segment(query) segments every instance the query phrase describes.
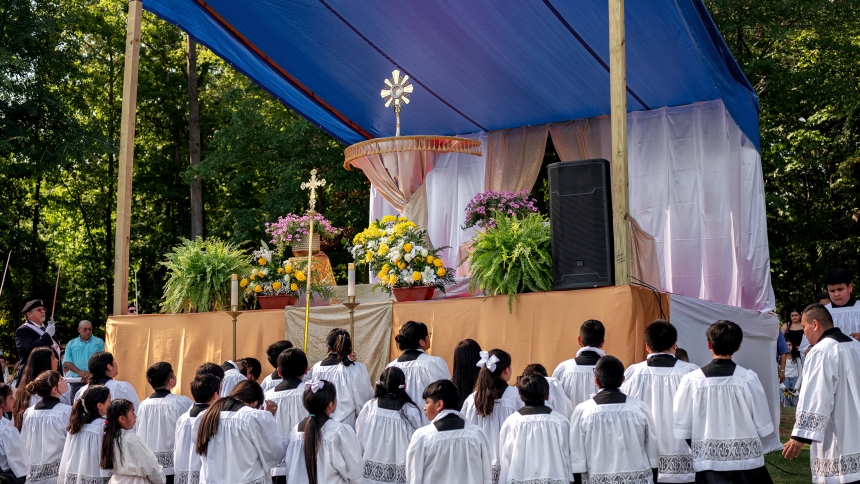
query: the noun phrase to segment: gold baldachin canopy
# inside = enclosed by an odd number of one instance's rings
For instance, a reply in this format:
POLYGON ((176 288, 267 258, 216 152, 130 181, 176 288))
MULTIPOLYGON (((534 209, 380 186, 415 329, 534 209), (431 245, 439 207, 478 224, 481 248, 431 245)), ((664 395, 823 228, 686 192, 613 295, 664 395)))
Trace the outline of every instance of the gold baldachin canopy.
POLYGON ((349 146, 345 151, 345 159, 344 168, 349 170, 352 161, 366 156, 382 154, 414 151, 449 152, 482 156, 481 142, 476 140, 447 136, 417 135, 415 136, 400 136, 372 139, 349 146))

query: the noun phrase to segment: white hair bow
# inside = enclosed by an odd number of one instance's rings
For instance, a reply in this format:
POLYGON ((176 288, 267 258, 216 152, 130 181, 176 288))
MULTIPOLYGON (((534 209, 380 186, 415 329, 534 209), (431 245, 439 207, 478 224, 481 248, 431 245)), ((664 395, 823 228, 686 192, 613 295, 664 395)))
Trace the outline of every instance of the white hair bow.
POLYGON ((489 352, 485 351, 480 351, 481 360, 477 364, 478 367, 486 367, 490 372, 494 372, 496 369, 496 364, 500 361, 498 357, 494 355, 490 356, 489 352))
POLYGON ((320 380, 316 381, 309 381, 305 382, 305 390, 311 389, 312 393, 315 393, 324 387, 324 381, 320 380))

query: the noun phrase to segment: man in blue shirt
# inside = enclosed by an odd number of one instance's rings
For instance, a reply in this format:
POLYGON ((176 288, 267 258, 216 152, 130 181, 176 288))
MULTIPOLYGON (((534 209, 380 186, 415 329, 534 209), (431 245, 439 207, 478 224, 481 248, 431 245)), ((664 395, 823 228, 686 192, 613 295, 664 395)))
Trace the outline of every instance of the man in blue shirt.
POLYGON ((104 351, 105 346, 103 340, 93 335, 93 327, 92 323, 86 320, 81 320, 78 327, 79 337, 68 342, 63 359, 63 367, 67 372, 67 376, 76 377, 81 377, 83 380, 81 384, 72 384, 72 392, 76 391, 76 385, 80 388, 90 377, 87 367, 89 359, 94 353, 104 351))

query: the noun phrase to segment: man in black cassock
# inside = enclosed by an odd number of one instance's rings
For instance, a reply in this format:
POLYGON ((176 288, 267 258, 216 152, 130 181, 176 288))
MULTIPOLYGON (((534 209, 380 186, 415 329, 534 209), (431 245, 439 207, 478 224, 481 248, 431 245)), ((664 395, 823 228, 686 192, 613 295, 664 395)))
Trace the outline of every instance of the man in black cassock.
POLYGON ((41 300, 36 299, 26 303, 22 312, 28 320, 15 331, 15 340, 19 358, 15 376, 13 380, 16 385, 23 371, 24 366, 32 350, 39 347, 51 347, 57 355, 58 360, 61 360, 59 341, 55 335, 55 326, 52 320, 45 326, 46 310, 41 300))

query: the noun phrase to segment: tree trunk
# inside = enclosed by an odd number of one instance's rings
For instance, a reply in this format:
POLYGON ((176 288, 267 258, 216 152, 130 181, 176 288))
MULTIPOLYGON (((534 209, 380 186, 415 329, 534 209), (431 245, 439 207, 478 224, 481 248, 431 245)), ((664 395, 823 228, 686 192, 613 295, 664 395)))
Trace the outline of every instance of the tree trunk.
MULTIPOLYGON (((200 163, 200 124, 197 69, 196 64, 197 56, 195 42, 189 34, 187 38, 188 49, 187 64, 189 107, 189 144, 190 166, 194 167, 200 163)), ((202 181, 197 176, 191 184, 191 238, 204 237, 203 203, 202 196, 202 181)))

